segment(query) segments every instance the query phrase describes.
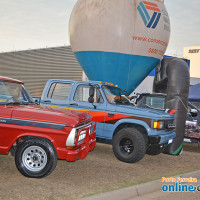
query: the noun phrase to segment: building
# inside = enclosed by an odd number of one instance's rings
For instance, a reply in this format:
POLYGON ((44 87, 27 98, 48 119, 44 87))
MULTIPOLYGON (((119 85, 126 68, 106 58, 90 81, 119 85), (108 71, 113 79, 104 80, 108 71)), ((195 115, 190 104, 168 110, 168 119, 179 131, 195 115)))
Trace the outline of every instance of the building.
POLYGON ((192 46, 190 47, 184 47, 184 58, 189 59, 190 61, 190 73, 191 81, 191 85, 198 83, 200 83, 200 46, 192 46))
POLYGON ((63 46, 61 47, 47 48, 31 50, 19 51, 3 53, 0 53, 0 75, 10 77, 21 80, 25 83, 25 86, 32 96, 41 96, 42 92, 47 80, 52 79, 59 79, 82 80, 83 71, 81 67, 77 61, 72 51, 70 46, 63 46))
MULTIPOLYGON (((74 55, 70 46, 62 46, 60 47, 46 48, 30 50, 9 52, 5 53, 0 53, 0 75, 15 78, 23 81, 27 89, 32 96, 41 96, 42 92, 47 80, 52 79, 78 80, 88 80, 83 71, 81 67, 77 61, 74 55)), ((200 64, 200 48, 192 47, 193 48, 187 47, 183 50, 186 52, 185 57, 191 59, 191 67, 192 65, 191 74, 192 76, 191 81, 191 85, 195 84, 200 82, 200 69, 198 72, 198 61, 200 64)), ((154 76, 155 76, 155 68, 146 79, 136 88, 135 93, 150 93, 152 92, 154 76)))

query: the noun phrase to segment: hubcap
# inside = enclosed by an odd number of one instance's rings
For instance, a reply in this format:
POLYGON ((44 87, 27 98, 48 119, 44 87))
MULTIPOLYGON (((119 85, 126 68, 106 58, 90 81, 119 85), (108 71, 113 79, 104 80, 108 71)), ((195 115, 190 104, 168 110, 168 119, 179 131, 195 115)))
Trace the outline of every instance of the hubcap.
POLYGON ((120 144, 120 147, 121 151, 127 153, 127 154, 131 154, 133 152, 134 148, 133 143, 130 139, 126 138, 125 138, 121 140, 119 146, 120 144))
POLYGON ((47 155, 43 148, 42 148, 38 146, 30 146, 23 152, 22 159, 23 165, 29 170, 35 172, 37 172, 41 170, 46 166, 47 162, 47 155))

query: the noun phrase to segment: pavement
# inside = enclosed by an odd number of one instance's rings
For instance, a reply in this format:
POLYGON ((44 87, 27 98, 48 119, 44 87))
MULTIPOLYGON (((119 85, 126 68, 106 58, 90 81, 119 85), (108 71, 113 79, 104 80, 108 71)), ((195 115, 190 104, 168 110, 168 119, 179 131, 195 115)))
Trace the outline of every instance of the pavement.
MULTIPOLYGON (((188 200, 190 199, 195 200, 199 200, 200 198, 200 192, 169 192, 168 192, 159 191, 155 192, 139 196, 135 198, 126 199, 129 200, 158 200, 162 199, 163 200, 188 200)), ((196 185, 194 186, 200 185, 200 181, 199 181, 193 185, 196 185)))
MULTIPOLYGON (((161 200, 159 199, 166 200, 186 200, 190 199, 195 200, 199 200, 200 198, 200 192, 196 191, 197 192, 164 192, 162 191, 162 187, 164 183, 160 180, 155 181, 133 186, 126 188, 121 189, 92 196, 84 198, 79 199, 82 200, 153 200, 161 200)), ((182 183, 188 185, 192 184, 192 185, 196 186, 200 185, 200 170, 196 171, 185 174, 183 174, 173 177, 175 178, 179 177, 184 178, 188 178, 193 177, 191 178, 196 178, 198 181, 194 183, 182 183)))

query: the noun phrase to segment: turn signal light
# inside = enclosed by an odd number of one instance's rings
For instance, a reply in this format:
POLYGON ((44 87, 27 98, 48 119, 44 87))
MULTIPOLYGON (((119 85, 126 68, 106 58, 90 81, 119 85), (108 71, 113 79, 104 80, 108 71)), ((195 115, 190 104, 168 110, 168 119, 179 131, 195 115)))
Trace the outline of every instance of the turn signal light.
POLYGON ((160 122, 154 122, 153 127, 155 129, 159 129, 160 125, 160 122))
POLYGON ((153 126, 154 129, 164 129, 164 121, 154 121, 153 126))
POLYGON ((73 146, 67 146, 66 149, 69 150, 73 149, 75 147, 73 146))

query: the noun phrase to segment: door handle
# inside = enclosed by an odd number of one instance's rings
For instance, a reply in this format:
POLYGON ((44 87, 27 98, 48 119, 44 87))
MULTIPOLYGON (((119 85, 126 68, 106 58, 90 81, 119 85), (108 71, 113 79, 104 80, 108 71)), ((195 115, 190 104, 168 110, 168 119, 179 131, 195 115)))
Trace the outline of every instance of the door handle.
POLYGON ((51 103, 51 101, 49 100, 45 100, 44 103, 51 103))
POLYGON ((115 115, 111 113, 108 113, 108 117, 114 117, 115 115))
POLYGON ((69 105, 73 106, 78 106, 78 104, 76 103, 73 103, 69 105))

